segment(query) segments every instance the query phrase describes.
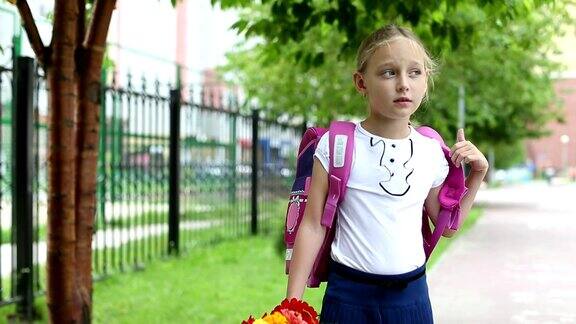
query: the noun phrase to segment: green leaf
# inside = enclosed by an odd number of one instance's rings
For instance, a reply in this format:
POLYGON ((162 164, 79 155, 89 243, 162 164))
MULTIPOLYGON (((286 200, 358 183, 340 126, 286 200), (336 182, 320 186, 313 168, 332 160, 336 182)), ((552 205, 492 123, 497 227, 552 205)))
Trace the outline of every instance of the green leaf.
POLYGON ((238 34, 241 34, 247 27, 249 22, 246 20, 244 20, 240 19, 229 28, 237 30, 238 34))
POLYGON ((265 33, 271 26, 271 25, 270 21, 266 20, 260 20, 250 26, 246 29, 246 37, 250 37, 252 35, 261 35, 265 33))

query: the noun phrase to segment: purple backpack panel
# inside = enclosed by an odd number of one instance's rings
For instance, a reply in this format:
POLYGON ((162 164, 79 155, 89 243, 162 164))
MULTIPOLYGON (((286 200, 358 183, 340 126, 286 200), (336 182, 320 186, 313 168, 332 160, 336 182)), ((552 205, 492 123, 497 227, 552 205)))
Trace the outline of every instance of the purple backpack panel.
MULTIPOLYGON (((354 137, 355 123, 335 121, 331 123, 329 139, 330 156, 335 156, 334 148, 337 147, 337 152, 342 158, 338 167, 334 167, 336 161, 332 158, 328 173, 329 179, 328 193, 321 222, 328 229, 322 245, 315 261, 307 283, 309 287, 318 287, 321 281, 326 281, 328 273, 328 263, 330 255, 330 249, 335 233, 334 229, 335 213, 338 205, 344 197, 341 193, 345 192, 347 182, 351 168, 354 143, 354 137), (341 137, 336 135, 344 136, 346 140, 341 137)), ((310 128, 305 133, 300 145, 298 154, 296 178, 291 193, 286 218, 285 234, 286 254, 286 273, 289 274, 290 263, 292 256, 292 251, 298 229, 302 219, 307 201, 309 186, 311 179, 313 163, 313 156, 318 142, 327 129, 319 128, 310 128)))
POLYGON ((308 128, 304 134, 299 147, 297 161, 295 180, 292 187, 286 217, 284 240, 286 245, 286 273, 288 273, 291 257, 292 250, 295 240, 297 231, 303 216, 307 201, 308 192, 312 171, 314 159, 314 155, 318 142, 327 129, 319 128, 308 128))

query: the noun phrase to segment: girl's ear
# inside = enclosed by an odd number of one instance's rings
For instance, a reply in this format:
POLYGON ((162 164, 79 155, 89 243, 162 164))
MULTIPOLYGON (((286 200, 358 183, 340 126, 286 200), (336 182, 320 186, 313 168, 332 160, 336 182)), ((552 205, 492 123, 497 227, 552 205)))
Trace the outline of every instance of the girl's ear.
POLYGON ((367 91, 365 82, 363 76, 363 74, 357 71, 353 74, 353 78, 354 84, 357 90, 361 95, 366 96, 367 93, 365 92, 367 91))

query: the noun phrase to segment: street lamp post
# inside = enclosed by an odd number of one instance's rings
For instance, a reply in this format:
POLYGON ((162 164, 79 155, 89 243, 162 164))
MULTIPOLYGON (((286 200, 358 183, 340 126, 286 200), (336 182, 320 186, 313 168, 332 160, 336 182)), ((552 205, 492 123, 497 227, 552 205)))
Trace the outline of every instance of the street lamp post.
POLYGON ((563 171, 565 176, 568 176, 568 144, 570 141, 570 137, 565 134, 560 136, 560 140, 562 144, 562 165, 563 171))

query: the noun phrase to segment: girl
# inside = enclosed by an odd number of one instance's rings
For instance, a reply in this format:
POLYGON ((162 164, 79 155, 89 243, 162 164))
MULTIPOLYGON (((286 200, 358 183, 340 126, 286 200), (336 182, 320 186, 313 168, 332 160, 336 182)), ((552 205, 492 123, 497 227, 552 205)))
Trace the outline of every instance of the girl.
MULTIPOLYGON (((438 195, 440 188, 448 173, 448 166, 438 142, 420 135, 411 125, 410 118, 427 96, 427 86, 433 72, 434 63, 418 38, 409 30, 389 24, 375 32, 362 42, 357 55, 357 70, 353 76, 356 89, 367 100, 369 113, 366 119, 356 125, 355 136, 354 160, 347 186, 346 198, 338 208, 335 237, 332 244, 330 271, 320 318, 321 323, 433 323, 432 312, 425 275, 425 259, 421 230, 422 210, 424 206, 434 223, 439 211, 438 195)), ((326 232, 320 221, 328 189, 327 171, 330 162, 327 133, 320 139, 315 154, 311 185, 304 217, 297 235, 288 282, 287 297, 301 299, 307 279, 326 232)), ((466 184, 469 190, 461 202, 461 214, 464 219, 470 210, 475 196, 488 169, 488 162, 482 153, 470 142, 465 140, 463 129, 458 129, 457 142, 451 149, 451 162, 457 165, 468 163, 471 169, 466 184)), ((455 233, 447 228, 442 235, 449 237, 455 233)))

